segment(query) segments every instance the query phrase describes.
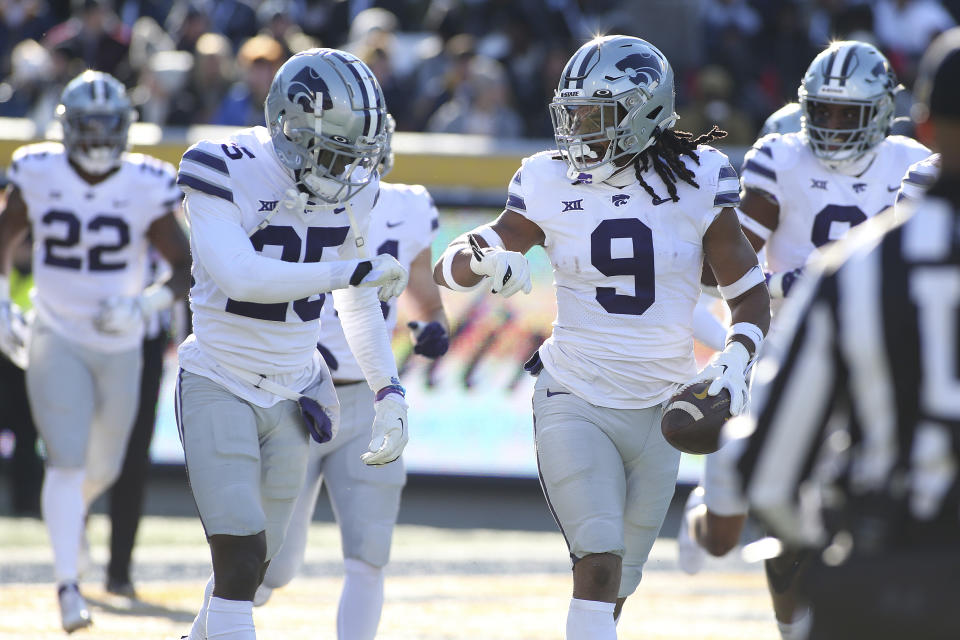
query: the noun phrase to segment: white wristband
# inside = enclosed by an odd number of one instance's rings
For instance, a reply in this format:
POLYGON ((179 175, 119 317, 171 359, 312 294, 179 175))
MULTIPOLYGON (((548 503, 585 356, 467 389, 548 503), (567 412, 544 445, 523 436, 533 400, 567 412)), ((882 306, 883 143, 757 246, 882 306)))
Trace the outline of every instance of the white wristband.
POLYGON ((764 274, 758 262, 749 269, 736 281, 728 285, 719 285, 718 289, 725 300, 730 300, 739 297, 757 285, 764 283, 765 279, 764 274))
POLYGON ((756 357, 764 338, 764 333, 757 325, 747 322, 740 322, 732 325, 727 332, 727 342, 735 335, 740 335, 749 339, 754 345, 754 351, 752 356, 756 357))
POLYGON ((0 274, 0 302, 9 301, 10 299, 10 287, 9 280, 8 276, 4 274, 0 274))
POLYGON ((767 242, 771 236, 773 231, 755 220, 738 208, 737 211, 739 220, 742 228, 750 231, 759 238, 767 242))
POLYGON ((497 232, 487 224, 476 229, 473 233, 483 238, 486 242, 488 247, 494 247, 505 248, 504 242, 497 232))
POLYGON ((468 286, 459 284, 454 278, 452 272, 452 263, 455 257, 466 245, 459 243, 455 243, 447 247, 441 259, 441 269, 444 280, 447 286, 454 291, 463 292, 469 292, 475 290, 483 284, 484 278, 481 278, 476 284, 468 286))

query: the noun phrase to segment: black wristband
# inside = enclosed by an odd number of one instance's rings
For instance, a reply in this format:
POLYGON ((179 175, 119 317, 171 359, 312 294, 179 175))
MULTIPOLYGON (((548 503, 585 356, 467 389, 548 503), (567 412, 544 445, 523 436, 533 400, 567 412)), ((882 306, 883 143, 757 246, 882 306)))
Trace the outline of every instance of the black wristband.
POLYGON ((358 286, 363 280, 372 270, 372 261, 366 260, 358 264, 350 278, 349 283, 352 286, 358 286))

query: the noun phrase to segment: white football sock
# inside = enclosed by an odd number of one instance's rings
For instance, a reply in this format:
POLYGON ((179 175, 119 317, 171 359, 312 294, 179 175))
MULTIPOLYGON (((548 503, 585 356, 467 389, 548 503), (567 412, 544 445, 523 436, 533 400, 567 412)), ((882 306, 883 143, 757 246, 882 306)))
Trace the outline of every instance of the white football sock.
POLYGON ((214 596, 210 599, 207 612, 206 631, 207 640, 256 640, 256 636, 253 618, 253 601, 238 601, 219 598, 214 596))
POLYGON ((344 583, 338 608, 337 625, 339 640, 371 640, 375 637, 381 615, 384 599, 384 574, 382 569, 357 559, 345 558, 344 562, 345 574, 344 583))
POLYGON ((78 566, 79 544, 84 526, 84 509, 82 491, 83 481, 85 472, 83 468, 58 468, 47 466, 42 488, 41 499, 43 518, 47 528, 54 557, 54 571, 57 584, 78 581, 78 566))
POLYGON ((206 624, 207 612, 214 588, 214 577, 212 573, 205 586, 202 603, 198 613, 194 620, 188 636, 188 640, 206 640, 206 624))
POLYGON ((571 598, 566 625, 566 640, 616 640, 617 636, 616 625, 613 617, 614 603, 571 598))
POLYGON ((776 620, 777 624, 782 640, 805 640, 809 634, 811 618, 809 608, 805 607, 794 612, 794 616, 791 623, 786 623, 776 620))

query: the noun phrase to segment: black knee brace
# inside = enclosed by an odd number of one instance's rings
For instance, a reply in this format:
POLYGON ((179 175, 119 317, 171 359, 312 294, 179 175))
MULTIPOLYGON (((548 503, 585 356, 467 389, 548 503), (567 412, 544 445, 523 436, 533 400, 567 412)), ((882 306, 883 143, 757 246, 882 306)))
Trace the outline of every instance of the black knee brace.
POLYGON ((257 534, 249 536, 213 535, 209 537, 215 580, 213 596, 229 600, 252 601, 256 590, 262 578, 266 554, 266 534, 262 531, 257 534))

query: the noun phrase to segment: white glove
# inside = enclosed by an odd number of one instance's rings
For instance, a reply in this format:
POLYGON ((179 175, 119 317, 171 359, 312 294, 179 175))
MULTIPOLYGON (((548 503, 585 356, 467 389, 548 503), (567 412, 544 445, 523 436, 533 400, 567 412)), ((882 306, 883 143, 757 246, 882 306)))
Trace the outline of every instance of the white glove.
POLYGON ((474 242, 471 235, 471 247, 473 254, 470 261, 470 268, 477 275, 492 277, 491 293, 509 297, 521 290, 527 295, 531 292, 532 286, 529 263, 524 255, 518 252, 505 250, 499 247, 490 247, 482 248, 474 242))
POLYGON ((374 404, 376 414, 372 426, 372 437, 368 447, 368 451, 361 456, 361 460, 368 465, 374 466, 387 464, 399 458, 408 440, 407 409, 407 404, 403 397, 394 393, 389 393, 374 404))
POLYGON ((143 314, 139 302, 139 297, 123 296, 112 296, 101 301, 98 314, 94 319, 94 324, 99 332, 109 334, 121 334, 133 331, 143 322, 143 314))
POLYGON ((0 300, 0 351, 12 362, 23 370, 27 367, 27 349, 26 345, 29 331, 28 326, 18 306, 7 300, 0 300))
POLYGON ((174 296, 171 290, 163 284, 156 284, 150 286, 137 296, 112 296, 101 301, 99 313, 94 320, 94 325, 100 332, 108 334, 120 334, 134 331, 143 320, 159 310, 169 307, 174 302, 174 296))
POLYGON ((379 287, 378 297, 383 303, 399 295, 405 288, 409 278, 407 270, 392 256, 388 254, 381 254, 361 262, 370 262, 372 267, 370 271, 363 276, 359 283, 353 285, 360 287, 379 287))
POLYGON ((691 380, 687 384, 706 381, 713 381, 706 393, 711 396, 717 395, 723 388, 727 389, 731 397, 730 412, 733 417, 743 412, 747 404, 748 390, 746 374, 750 360, 750 356, 745 346, 739 342, 733 341, 727 345, 725 350, 716 354, 710 362, 691 380))

